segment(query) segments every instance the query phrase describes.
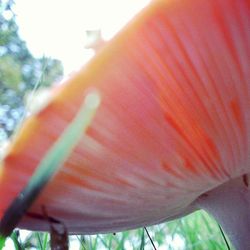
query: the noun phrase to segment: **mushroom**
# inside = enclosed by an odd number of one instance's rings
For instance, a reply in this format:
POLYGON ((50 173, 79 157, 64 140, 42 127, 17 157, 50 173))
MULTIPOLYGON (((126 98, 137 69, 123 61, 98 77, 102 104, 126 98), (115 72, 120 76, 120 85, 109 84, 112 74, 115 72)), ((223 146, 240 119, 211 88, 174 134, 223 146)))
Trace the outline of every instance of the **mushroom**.
POLYGON ((250 161, 250 69, 250 7, 249 0, 154 0, 144 9, 111 41, 102 48, 91 62, 54 91, 52 99, 42 110, 27 119, 20 131, 13 139, 8 151, 2 161, 0 169, 0 218, 4 218, 13 201, 25 187, 37 167, 75 117, 83 100, 92 91, 98 91, 102 101, 91 122, 57 172, 48 182, 22 218, 18 227, 33 230, 49 230, 49 224, 42 214, 42 207, 46 208, 47 213, 50 217, 62 222, 70 233, 92 234, 125 230, 159 223, 179 217, 199 209, 204 209, 214 216, 222 226, 237 249, 250 249, 249 237, 250 229, 250 190, 249 183, 250 161))

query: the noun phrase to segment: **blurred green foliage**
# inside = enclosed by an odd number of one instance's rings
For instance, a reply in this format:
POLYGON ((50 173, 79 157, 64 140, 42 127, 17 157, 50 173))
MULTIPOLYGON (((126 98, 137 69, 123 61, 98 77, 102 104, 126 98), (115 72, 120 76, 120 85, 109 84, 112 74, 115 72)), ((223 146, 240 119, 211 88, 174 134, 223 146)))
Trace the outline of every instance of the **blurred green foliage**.
POLYGON ((46 57, 38 58, 34 58, 28 49, 25 42, 20 37, 18 31, 15 14, 12 9, 15 4, 13 0, 6 0, 4 1, 0 0, 0 142, 8 138, 12 133, 17 124, 21 119, 25 111, 25 103, 24 99, 26 93, 33 90, 37 85, 42 86, 48 86, 59 79, 59 78, 63 73, 63 69, 60 61, 46 57))
MULTIPOLYGON (((147 229, 152 240, 157 250, 227 250, 228 248, 221 234, 218 224, 205 211, 198 211, 181 219, 180 219, 149 227, 147 229)), ((88 236, 70 236, 70 249, 75 250, 77 249, 82 250, 131 250, 152 250, 154 249, 150 240, 144 229, 140 227, 140 229, 121 232, 113 234, 103 234, 88 236)), ((45 250, 50 249, 50 237, 48 233, 35 232, 26 234, 26 237, 21 237, 22 231, 17 230, 12 235, 10 239, 16 250, 23 249, 34 249, 45 250)), ((234 249, 230 244, 230 250, 234 249)))

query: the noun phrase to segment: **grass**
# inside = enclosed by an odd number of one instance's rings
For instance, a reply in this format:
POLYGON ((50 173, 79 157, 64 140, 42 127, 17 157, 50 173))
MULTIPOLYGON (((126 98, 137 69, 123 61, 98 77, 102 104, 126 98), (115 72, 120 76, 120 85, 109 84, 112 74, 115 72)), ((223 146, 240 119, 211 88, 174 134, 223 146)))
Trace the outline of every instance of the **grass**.
MULTIPOLYGON (((208 214, 202 211, 198 211, 190 215, 180 219, 155 226, 147 227, 147 230, 157 250, 221 250, 227 250, 228 248, 218 225, 208 214)), ((142 227, 141 229, 126 231, 121 233, 86 236, 70 236, 69 242, 70 244, 70 249, 89 250, 153 250, 154 248, 151 241, 146 232, 142 227)), ((9 247, 10 242, 12 241, 12 249, 19 250, 34 250, 32 249, 45 250, 50 249, 50 237, 48 233, 30 232, 25 238, 21 237, 23 233, 22 230, 15 230, 8 241, 8 247, 5 249, 11 250, 9 247)), ((230 244, 230 249, 233 249, 230 244)))

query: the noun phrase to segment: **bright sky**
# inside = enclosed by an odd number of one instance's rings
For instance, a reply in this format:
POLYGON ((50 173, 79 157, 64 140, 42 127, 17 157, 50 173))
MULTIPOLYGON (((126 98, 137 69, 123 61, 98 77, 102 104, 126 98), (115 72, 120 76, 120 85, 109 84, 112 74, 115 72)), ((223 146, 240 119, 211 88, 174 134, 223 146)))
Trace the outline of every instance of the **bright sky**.
POLYGON ((109 39, 129 20, 142 8, 151 0, 16 0, 15 12, 17 13, 17 20, 20 27, 20 35, 27 43, 29 50, 36 56, 41 56, 45 55, 60 59, 64 65, 66 74, 79 67, 83 64, 93 55, 93 51, 84 49, 85 30, 101 29, 104 38, 109 39))

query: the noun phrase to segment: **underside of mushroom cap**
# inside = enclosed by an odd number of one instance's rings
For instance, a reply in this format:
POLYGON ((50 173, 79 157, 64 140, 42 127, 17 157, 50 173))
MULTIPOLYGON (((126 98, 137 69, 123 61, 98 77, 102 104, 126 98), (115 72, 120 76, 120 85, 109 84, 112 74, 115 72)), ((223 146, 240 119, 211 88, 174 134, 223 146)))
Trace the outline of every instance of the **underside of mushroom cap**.
POLYGON ((192 202, 202 194, 232 179, 250 172, 250 116, 249 112, 250 102, 250 35, 249 31, 250 15, 250 5, 248 0, 160 0, 154 1, 121 31, 110 43, 106 45, 88 65, 69 79, 56 91, 50 103, 37 114, 27 119, 14 140, 0 166, 0 219, 12 201, 27 184, 36 167, 75 116, 82 100, 91 89, 97 89, 102 97, 102 102, 92 123, 77 146, 56 175, 48 184, 21 222, 20 227, 35 230, 49 230, 49 224, 41 211, 44 206, 49 216, 65 224, 70 233, 85 233, 112 232, 151 224, 155 224, 193 210, 192 202))

